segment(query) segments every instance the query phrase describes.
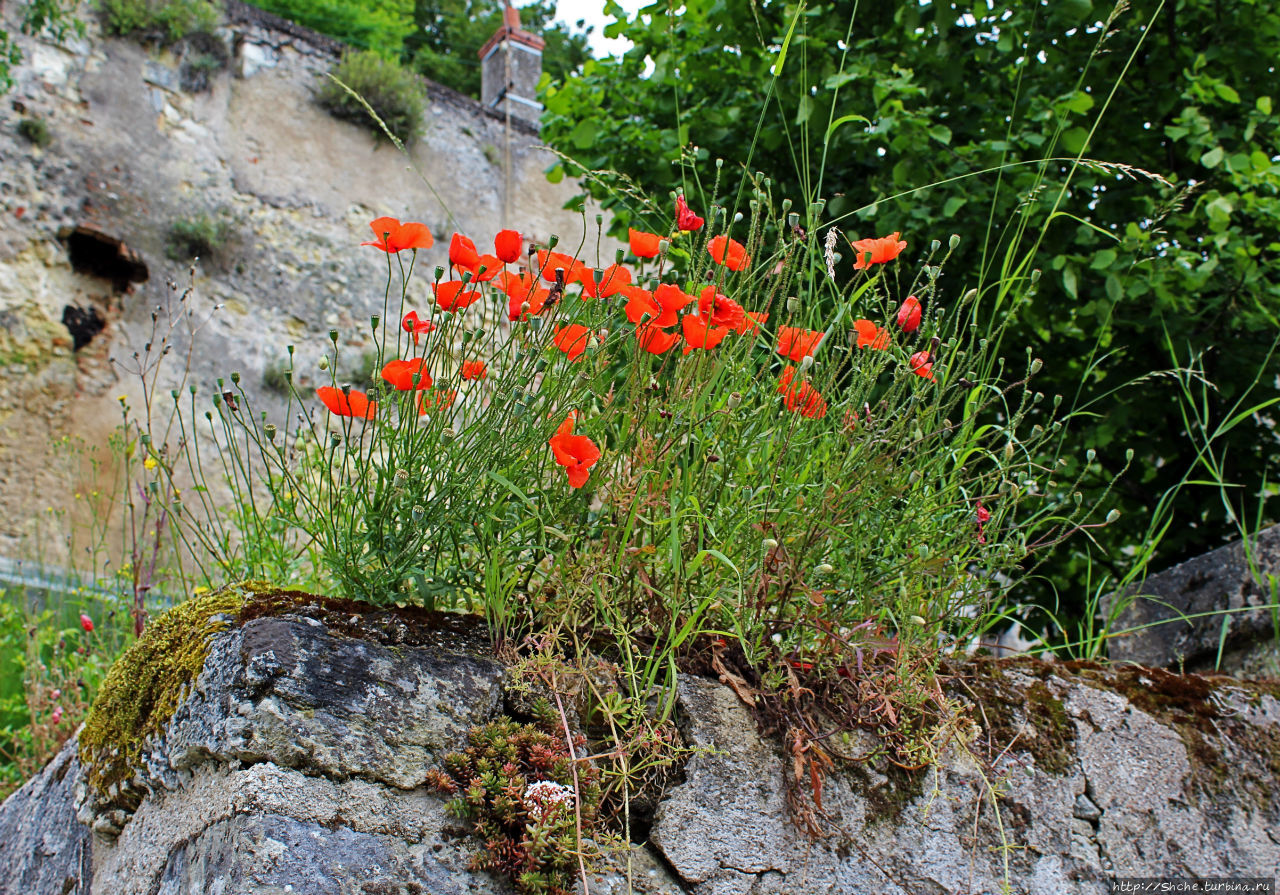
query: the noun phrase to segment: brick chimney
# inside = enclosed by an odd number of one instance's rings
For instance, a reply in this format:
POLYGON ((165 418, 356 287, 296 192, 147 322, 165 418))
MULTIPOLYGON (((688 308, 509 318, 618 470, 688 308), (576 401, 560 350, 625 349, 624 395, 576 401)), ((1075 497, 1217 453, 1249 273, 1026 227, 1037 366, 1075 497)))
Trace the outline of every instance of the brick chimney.
POLYGON ((542 106, 536 99, 536 88, 542 72, 542 52, 546 42, 541 37, 524 30, 521 26, 518 12, 508 0, 503 12, 503 23, 479 52, 482 68, 481 102, 487 107, 537 125, 542 111, 542 106))

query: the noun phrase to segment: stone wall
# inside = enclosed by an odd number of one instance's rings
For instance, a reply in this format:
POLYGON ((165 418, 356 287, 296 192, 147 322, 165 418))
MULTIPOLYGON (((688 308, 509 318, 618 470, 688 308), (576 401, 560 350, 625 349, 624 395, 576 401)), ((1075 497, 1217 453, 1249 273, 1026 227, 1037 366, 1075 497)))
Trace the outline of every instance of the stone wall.
MULTIPOLYGON (((937 766, 907 772, 866 751, 866 761, 832 771, 823 790, 821 835, 801 834, 788 813, 784 750, 759 732, 751 711, 731 689, 713 680, 685 676, 679 686, 679 716, 686 745, 681 772, 660 797, 648 835, 591 865, 588 882, 592 895, 628 892, 705 895, 935 895, 1008 892, 1041 895, 1108 892, 1112 877, 1221 876, 1273 878, 1280 874, 1280 688, 1231 680, 1023 660, 962 665, 946 672, 953 693, 970 703, 966 723, 937 766)), ((374 623, 324 609, 317 602, 276 617, 259 617, 215 636, 201 674, 161 735, 149 740, 127 783, 93 795, 72 744, 47 769, 0 807, 0 891, 32 895, 163 895, 200 892, 270 895, 510 893, 507 882, 467 868, 478 844, 424 783, 445 753, 462 746, 468 727, 518 709, 522 698, 478 631, 427 635, 415 619, 381 612, 374 623)))
MULTIPOLYGON (((321 377, 315 365, 333 327, 342 331, 344 356, 357 361, 372 311, 381 311, 387 257, 357 244, 371 237, 367 222, 382 214, 429 223, 438 243, 418 261, 425 272, 447 259, 448 236, 456 228, 483 242, 505 225, 539 241, 554 233, 575 244, 583 232, 583 215, 561 208, 577 191, 572 183, 549 184, 542 173, 552 160, 530 126, 506 122, 453 91, 430 84, 426 134, 406 158, 365 128, 333 119, 312 100, 318 83, 340 48, 332 41, 236 3, 217 37, 230 65, 210 78, 206 89, 194 91, 188 45, 158 51, 131 40, 105 37, 92 20, 86 37, 64 47, 20 37, 26 61, 15 72, 17 88, 0 103, 0 532, 0 555, 17 553, 23 540, 65 528, 47 512, 72 506, 75 494, 106 493, 111 467, 96 470, 74 457, 62 462, 53 446, 71 434, 102 448, 120 419, 119 395, 141 407, 140 382, 126 370, 152 336, 152 311, 190 283, 188 264, 165 256, 173 222, 209 214, 229 222, 227 246, 200 264, 188 304, 200 322, 220 307, 190 341, 179 326, 176 350, 155 387, 163 397, 179 381, 188 344, 193 382, 207 388, 234 369, 255 393, 269 364, 284 359, 286 343, 298 346, 301 382, 321 377), (42 149, 18 135, 19 122, 31 116, 46 122, 52 141, 42 149)), ((40 545, 55 556, 66 547, 46 536, 40 545)), ((410 298, 425 305, 426 276, 410 298)))

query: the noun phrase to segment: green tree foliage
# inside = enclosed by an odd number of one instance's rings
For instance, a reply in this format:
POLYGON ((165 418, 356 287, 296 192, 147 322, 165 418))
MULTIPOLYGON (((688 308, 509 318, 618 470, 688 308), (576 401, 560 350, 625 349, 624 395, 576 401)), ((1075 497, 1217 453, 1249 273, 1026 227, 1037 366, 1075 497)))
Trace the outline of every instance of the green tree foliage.
MULTIPOLYGON (((1124 512, 1118 525, 1093 533, 1105 549, 1094 556, 1114 571, 1125 564, 1124 547, 1141 542, 1152 503, 1196 461, 1197 449, 1177 408, 1176 386, 1151 372, 1200 350, 1219 399, 1208 411, 1209 428, 1218 425, 1262 369, 1256 401, 1275 396, 1280 364, 1270 352, 1280 321, 1280 279, 1271 268, 1280 252, 1280 114, 1274 65, 1280 40, 1280 8, 1261 0, 1224 4, 1202 0, 1137 0, 1130 10, 1082 0, 1029 4, 871 3, 819 0, 798 10, 795 3, 683 0, 678 17, 657 3, 605 30, 635 43, 625 57, 586 62, 581 75, 545 89, 544 138, 589 169, 615 169, 651 191, 684 187, 696 205, 727 198, 703 193, 712 158, 766 172, 797 202, 825 196, 828 215, 853 239, 901 230, 916 252, 954 232, 965 239, 947 271, 951 294, 992 283, 999 271, 1013 222, 1040 233, 1041 288, 1005 341, 1007 350, 1029 345, 1045 363, 1043 389, 1072 399, 1098 397, 1075 423, 1064 453, 1071 465, 1089 463, 1093 499, 1124 512), (1113 490, 1107 485, 1124 467, 1128 447, 1136 461, 1113 490), (1077 154, 1115 164, 1070 167, 1077 154), (775 84, 771 76, 786 44, 785 70, 775 84), (999 175, 965 176, 1011 163, 999 175)), ((1234 507, 1193 488, 1183 493, 1157 566, 1205 548, 1234 533, 1232 514, 1252 515, 1260 482, 1280 475, 1280 456, 1273 421, 1264 413, 1248 417, 1226 437, 1224 475, 1240 485, 1234 507)), ((590 189, 618 214, 618 229, 644 213, 625 192, 596 180, 590 189)), ((1079 538, 1074 558, 1061 551, 1046 568, 1047 580, 1080 581, 1079 538)))
MULTIPOLYGON (((62 42, 71 34, 83 34, 83 23, 74 15, 77 3, 73 0, 19 0, 19 32, 29 35, 45 35, 58 42, 62 42)), ((0 26, 0 95, 13 87, 11 69, 22 62, 23 56, 12 35, 0 26)))
POLYGON ((331 36, 358 49, 374 51, 387 59, 399 56, 405 37, 412 28, 413 0, 252 0, 254 5, 316 31, 331 36))

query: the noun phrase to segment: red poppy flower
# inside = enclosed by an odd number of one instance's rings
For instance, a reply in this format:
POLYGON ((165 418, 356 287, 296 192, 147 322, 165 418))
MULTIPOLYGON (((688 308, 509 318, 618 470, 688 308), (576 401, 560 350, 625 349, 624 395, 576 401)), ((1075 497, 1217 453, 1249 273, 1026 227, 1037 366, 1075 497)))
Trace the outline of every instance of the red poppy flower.
POLYGON ((932 372, 933 360, 929 351, 921 351, 912 355, 909 360, 909 365, 912 371, 918 375, 931 381, 936 380, 932 372))
POLYGON ((435 331, 435 325, 430 321, 421 321, 416 311, 411 311, 406 314, 402 320, 402 328, 404 331, 412 334, 415 347, 419 342, 420 336, 435 331))
POLYGON ((727 326, 714 326, 710 320, 698 315, 689 314, 681 318, 681 324, 686 344, 683 350, 687 354, 695 349, 712 350, 719 345, 729 331, 727 326))
POLYGON ((485 363, 481 361, 472 360, 463 362, 461 372, 461 378, 464 380, 470 380, 483 379, 487 377, 487 367, 485 363))
POLYGON ((698 312, 701 316, 709 318, 713 326, 725 326, 736 331, 743 325, 746 315, 744 310, 737 302, 718 292, 714 286, 706 286, 701 291, 698 306, 698 312))
POLYGON ((631 284, 631 274, 629 270, 621 265, 616 264, 603 269, 601 277, 601 281, 598 288, 590 268, 583 268, 585 275, 579 278, 583 285, 583 296, 594 298, 607 298, 619 293, 631 284))
POLYGON ((662 354, 669 350, 680 341, 680 337, 654 325, 650 324, 636 327, 636 334, 639 345, 643 350, 656 355, 662 354))
POLYGON ((917 330, 922 320, 922 306, 917 296, 908 296, 903 302, 897 313, 897 320, 900 328, 906 332, 913 332, 917 330))
POLYGON ((473 303, 481 297, 480 292, 471 290, 463 291, 464 283, 459 280, 431 284, 435 294, 437 304, 443 311, 461 311, 473 303))
POLYGON ((379 217, 369 224, 375 235, 375 241, 361 243, 361 245, 372 246, 388 253, 395 253, 407 249, 430 248, 435 242, 426 224, 412 222, 402 223, 397 219, 390 217, 379 217))
POLYGON ((806 355, 813 355, 825 334, 822 332, 805 330, 800 328, 781 326, 778 335, 777 353, 797 362, 801 361, 806 355))
POLYGON ((855 270, 867 269, 871 264, 882 264, 896 259, 908 243, 899 239, 900 233, 895 231, 891 236, 853 241, 852 246, 856 253, 855 270))
POLYGON ((396 359, 387 363, 381 371, 382 378, 398 390, 403 391, 414 389, 425 389, 431 387, 432 379, 425 369, 425 359, 400 360, 396 359), (415 376, 419 377, 417 384, 413 381, 415 376))
POLYGON ((696 231, 704 225, 704 218, 694 214, 688 205, 683 195, 677 195, 676 200, 676 226, 679 231, 696 231))
POLYGON ((660 243, 663 237, 657 234, 629 229, 628 233, 629 245, 632 254, 638 258, 647 259, 657 257, 660 252, 660 243))
POLYGON ((629 320, 635 324, 650 323, 661 328, 673 326, 677 323, 679 312, 695 299, 672 284, 662 284, 653 292, 633 287, 623 288, 623 293, 629 297, 625 312, 629 320), (645 322, 640 319, 646 313, 650 318, 645 322))
POLYGON ((742 244, 723 235, 712 238, 707 248, 716 263, 727 267, 733 271, 740 271, 749 265, 751 258, 745 253, 745 248, 742 244))
POLYGON ((570 410, 565 419, 559 426, 552 437, 571 435, 573 434, 576 421, 578 414, 578 410, 570 410))
POLYGON ((567 434, 557 434, 550 439, 549 443, 557 463, 565 468, 570 485, 574 488, 581 488, 586 484, 589 474, 589 469, 600 459, 601 453, 598 447, 586 436, 567 434))
POLYGON ((455 233, 450 244, 450 262, 454 267, 472 273, 472 282, 485 282, 493 279, 501 270, 502 260, 493 255, 480 255, 471 239, 459 233, 455 233))
POLYGON ((376 402, 370 402, 364 393, 356 390, 350 390, 349 395, 339 388, 324 386, 316 389, 317 396, 334 415, 341 416, 357 417, 365 419, 372 419, 376 412, 376 402))
POLYGON ((559 328, 553 340, 554 344, 567 355, 570 361, 578 361, 585 351, 591 334, 589 327, 578 324, 568 324, 559 328))
POLYGON ((977 539, 980 544, 986 544, 984 528, 985 523, 989 521, 991 517, 990 511, 985 508, 980 500, 976 502, 975 514, 978 528, 977 539))
POLYGON ((92 633, 94 630, 94 623, 89 615, 81 613, 80 618, 80 622, 83 630, 87 633, 92 633))
POLYGON ((574 282, 578 278, 580 269, 584 267, 582 261, 564 253, 541 250, 537 254, 538 269, 543 280, 554 282, 556 278, 555 273, 556 269, 564 269, 565 284, 574 282))
POLYGON ((781 374, 777 391, 784 396, 784 403, 788 410, 799 413, 806 418, 821 419, 826 415, 828 405, 816 388, 806 381, 796 386, 792 385, 795 372, 792 367, 787 367, 781 374))
POLYGON ((420 391, 419 406, 419 415, 425 414, 430 410, 445 410, 452 406, 458 394, 456 390, 440 391, 420 391))
POLYGON ((875 350, 885 350, 889 347, 890 339, 888 331, 877 326, 870 320, 861 319, 854 322, 854 328, 858 334, 856 344, 857 348, 869 347, 875 350))
POLYGON ((756 333, 760 331, 762 325, 768 320, 769 314, 764 312, 744 312, 744 318, 736 328, 736 332, 743 334, 756 333))
POLYGON ((514 263, 521 257, 523 250, 523 239, 518 231, 510 229, 503 229, 494 237, 495 255, 504 263, 514 263))

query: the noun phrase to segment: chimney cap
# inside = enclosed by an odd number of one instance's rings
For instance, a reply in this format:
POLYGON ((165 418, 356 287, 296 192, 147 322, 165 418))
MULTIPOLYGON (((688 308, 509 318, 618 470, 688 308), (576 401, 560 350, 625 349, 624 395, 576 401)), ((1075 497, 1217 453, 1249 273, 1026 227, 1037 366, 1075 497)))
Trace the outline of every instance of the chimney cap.
POLYGON ((503 23, 495 32, 480 50, 477 55, 482 59, 486 58, 499 43, 506 40, 525 45, 531 49, 541 52, 545 47, 545 41, 539 36, 524 30, 521 25, 518 11, 508 0, 503 10, 503 23))

